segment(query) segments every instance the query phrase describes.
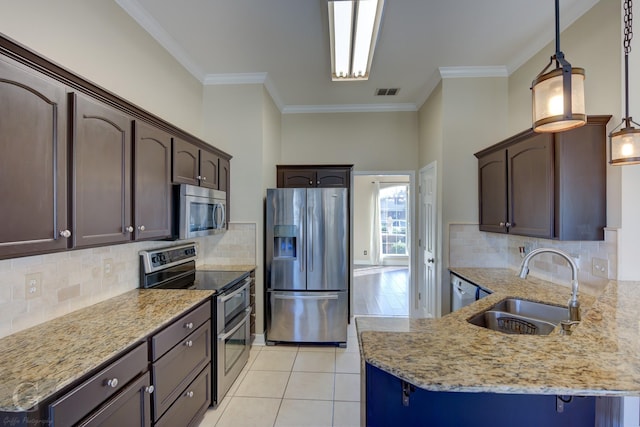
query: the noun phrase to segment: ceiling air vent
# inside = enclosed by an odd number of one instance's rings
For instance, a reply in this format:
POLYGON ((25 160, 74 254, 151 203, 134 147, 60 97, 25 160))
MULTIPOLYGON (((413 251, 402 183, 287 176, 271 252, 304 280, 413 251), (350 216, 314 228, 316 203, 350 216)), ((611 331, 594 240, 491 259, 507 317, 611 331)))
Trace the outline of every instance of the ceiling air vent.
POLYGON ((375 94, 377 96, 392 96, 397 95, 398 91, 399 93, 399 88, 377 88, 375 94))

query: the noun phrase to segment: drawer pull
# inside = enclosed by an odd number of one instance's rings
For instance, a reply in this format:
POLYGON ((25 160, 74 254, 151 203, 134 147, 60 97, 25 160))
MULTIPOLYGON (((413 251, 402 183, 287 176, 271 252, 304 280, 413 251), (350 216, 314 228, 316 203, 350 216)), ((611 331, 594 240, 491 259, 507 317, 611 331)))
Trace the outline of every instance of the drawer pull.
POLYGON ((189 391, 185 393, 185 396, 189 398, 192 398, 194 396, 194 392, 193 391, 189 391))
POLYGON ((187 329, 192 329, 194 325, 192 324, 194 323, 191 322, 187 323, 183 326, 187 329))
POLYGON ((106 381, 105 385, 108 387, 115 388, 118 386, 118 380, 117 378, 113 378, 106 381))
POLYGON ((155 390, 154 386, 152 385, 148 385, 150 386, 145 387, 144 391, 149 394, 152 394, 155 390))
POLYGON ((193 343, 191 340, 189 340, 185 342, 184 345, 188 347, 192 347, 193 343))

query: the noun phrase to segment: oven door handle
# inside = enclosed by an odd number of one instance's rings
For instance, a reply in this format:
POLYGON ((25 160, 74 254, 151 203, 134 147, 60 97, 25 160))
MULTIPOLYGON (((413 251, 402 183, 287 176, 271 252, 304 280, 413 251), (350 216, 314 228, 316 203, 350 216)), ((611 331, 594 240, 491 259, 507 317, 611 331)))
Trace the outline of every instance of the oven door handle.
POLYGON ((238 323, 232 330, 224 334, 218 336, 218 341, 223 341, 234 334, 243 326, 250 316, 251 314, 251 307, 250 307, 245 310, 246 315, 243 320, 238 323))
POLYGON ((250 278, 246 278, 244 281, 244 285, 239 288, 235 291, 228 295, 223 296, 218 299, 219 302, 222 303, 226 302, 245 290, 246 290, 251 280, 250 278))

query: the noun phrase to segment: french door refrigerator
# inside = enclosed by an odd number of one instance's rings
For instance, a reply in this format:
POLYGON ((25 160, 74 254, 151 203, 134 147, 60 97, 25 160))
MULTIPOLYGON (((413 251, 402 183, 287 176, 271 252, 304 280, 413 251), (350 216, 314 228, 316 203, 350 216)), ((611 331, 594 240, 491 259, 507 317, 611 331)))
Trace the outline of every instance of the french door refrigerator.
POLYGON ((287 188, 283 189, 268 189, 266 201, 265 277, 267 326, 266 341, 269 345, 279 342, 314 343, 333 343, 346 347, 348 314, 348 197, 346 188, 287 188))

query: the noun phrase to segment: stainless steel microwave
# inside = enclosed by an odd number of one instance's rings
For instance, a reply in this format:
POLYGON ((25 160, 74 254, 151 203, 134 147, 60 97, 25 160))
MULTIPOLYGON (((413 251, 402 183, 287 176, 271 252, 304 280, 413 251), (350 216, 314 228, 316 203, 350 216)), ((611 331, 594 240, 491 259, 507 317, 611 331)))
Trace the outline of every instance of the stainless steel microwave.
POLYGON ((226 213, 226 193, 222 191, 199 187, 186 184, 181 184, 176 190, 175 195, 176 199, 177 227, 176 234, 179 239, 186 239, 211 235, 223 232, 227 230, 226 213))

